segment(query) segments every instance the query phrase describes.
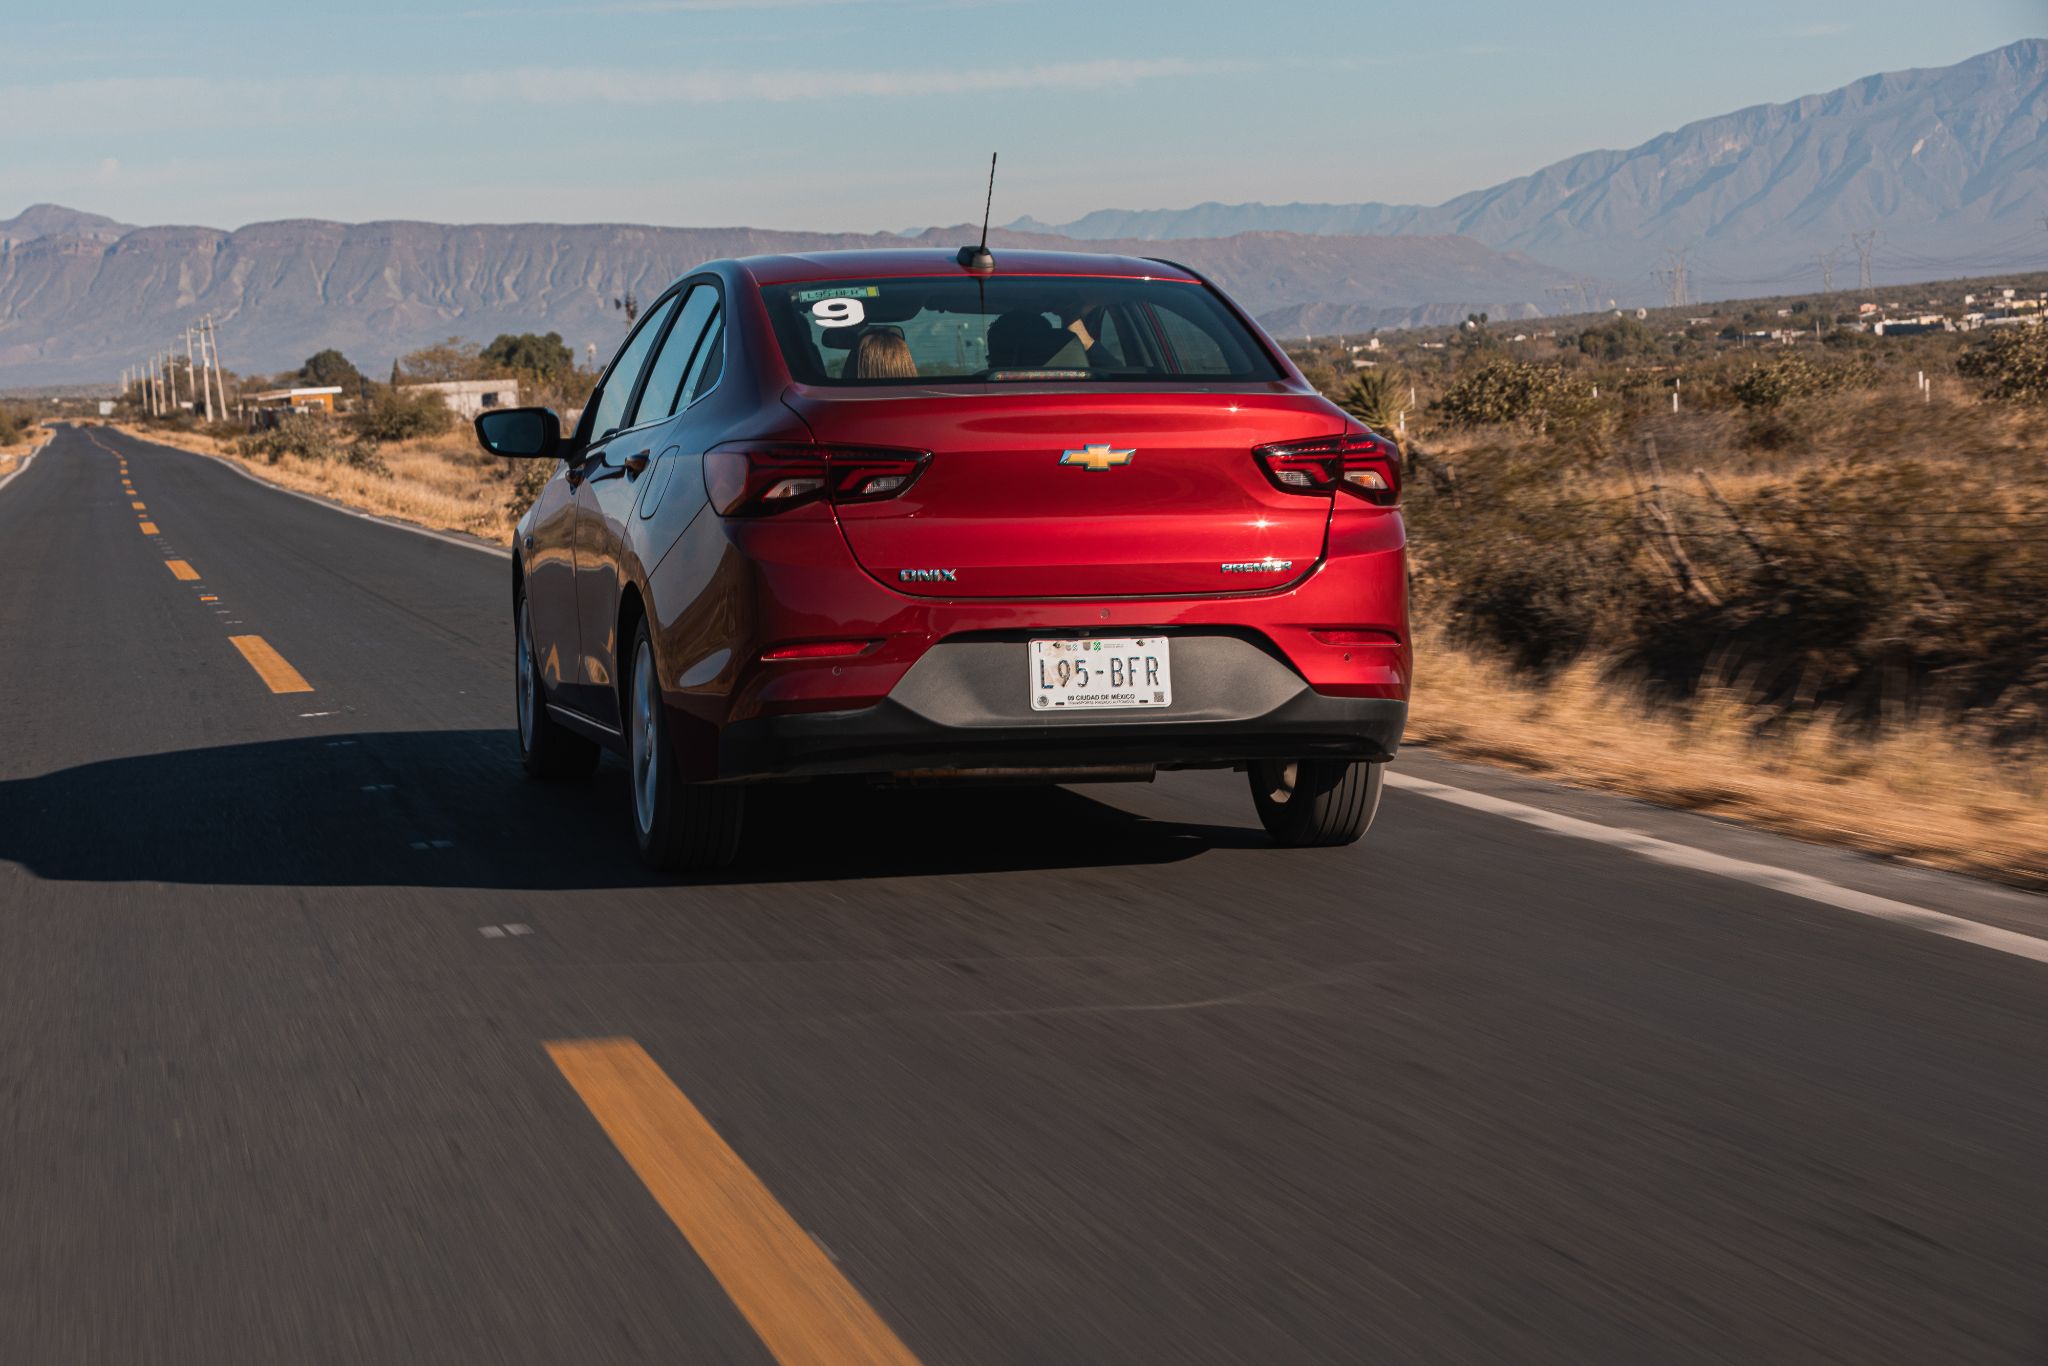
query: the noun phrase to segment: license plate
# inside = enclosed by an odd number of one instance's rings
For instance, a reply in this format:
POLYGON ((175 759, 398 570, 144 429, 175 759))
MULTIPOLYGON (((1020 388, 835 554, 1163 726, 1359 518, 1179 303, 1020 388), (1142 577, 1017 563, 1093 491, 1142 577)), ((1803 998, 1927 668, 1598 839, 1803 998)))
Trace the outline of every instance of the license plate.
POLYGON ((1113 639, 1035 640, 1029 642, 1030 689, 1032 710, 1081 709, 1163 709, 1171 704, 1168 639, 1162 636, 1113 639))

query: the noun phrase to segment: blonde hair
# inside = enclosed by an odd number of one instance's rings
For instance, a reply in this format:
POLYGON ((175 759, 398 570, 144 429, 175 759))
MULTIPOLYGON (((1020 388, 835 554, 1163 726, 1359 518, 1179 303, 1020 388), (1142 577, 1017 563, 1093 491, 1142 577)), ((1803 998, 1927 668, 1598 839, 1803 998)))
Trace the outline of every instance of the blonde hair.
POLYGON ((907 342, 898 332, 877 330, 867 332, 859 337, 841 372, 843 377, 859 379, 890 379, 917 378, 918 372, 907 342))

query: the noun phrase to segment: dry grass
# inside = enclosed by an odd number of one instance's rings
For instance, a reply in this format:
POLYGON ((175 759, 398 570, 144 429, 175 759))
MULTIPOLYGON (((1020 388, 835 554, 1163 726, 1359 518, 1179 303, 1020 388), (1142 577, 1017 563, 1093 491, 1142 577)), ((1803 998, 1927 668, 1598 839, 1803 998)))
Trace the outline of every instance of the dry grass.
POLYGON ((1598 664, 1582 663, 1542 688, 1519 680, 1505 669, 1425 635, 1417 641, 1418 675, 1407 735, 1434 750, 1769 827, 1796 836, 1988 877, 2039 891, 2048 884, 2048 756, 1993 752, 1934 724, 1900 729, 1875 740, 1847 733, 1826 720, 1810 722, 1783 738, 1756 740, 1745 725, 1746 709, 1712 695, 1682 713, 1652 711, 1630 690, 1603 680, 1598 664))
POLYGON ((509 545, 515 520, 508 506, 517 463, 487 457, 478 450, 467 427, 442 436, 386 445, 378 452, 385 471, 353 467, 337 461, 312 461, 288 456, 273 464, 241 454, 234 442, 199 433, 162 432, 152 429, 124 428, 139 438, 231 459, 258 477, 286 488, 330 498, 347 505, 433 529, 470 534, 503 545, 509 545))
POLYGON ((21 465, 33 448, 47 439, 48 433, 40 428, 32 429, 20 442, 8 445, 0 445, 0 478, 5 478, 21 465))

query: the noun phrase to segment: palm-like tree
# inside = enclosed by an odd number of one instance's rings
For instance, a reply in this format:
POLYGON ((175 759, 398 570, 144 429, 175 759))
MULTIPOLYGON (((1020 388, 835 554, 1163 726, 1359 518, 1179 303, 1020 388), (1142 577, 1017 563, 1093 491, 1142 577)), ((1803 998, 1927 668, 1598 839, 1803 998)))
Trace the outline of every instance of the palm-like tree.
POLYGON ((1392 439, 1400 424, 1400 417, 1406 406, 1406 387, 1391 369, 1375 368, 1359 372, 1338 399, 1339 405, 1377 433, 1392 439))
POLYGON ((1412 474, 1421 456, 1404 438, 1402 417, 1408 407, 1409 387, 1398 371, 1385 367, 1360 371, 1337 399, 1339 405, 1394 446, 1405 473, 1412 474))

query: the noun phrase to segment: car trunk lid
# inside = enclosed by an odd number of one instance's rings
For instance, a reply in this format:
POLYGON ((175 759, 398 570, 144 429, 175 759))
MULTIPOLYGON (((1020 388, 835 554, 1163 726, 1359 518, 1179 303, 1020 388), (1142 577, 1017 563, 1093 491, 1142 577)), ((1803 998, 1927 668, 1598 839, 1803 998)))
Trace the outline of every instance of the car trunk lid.
POLYGON ((1051 598, 1215 595, 1269 590, 1297 581, 1315 566, 1323 552, 1331 499, 1280 491, 1267 478, 1250 452, 1261 444, 1329 435, 1344 425, 1322 400, 1300 394, 1014 392, 923 389, 883 397, 830 395, 798 387, 789 400, 820 442, 929 449, 933 457, 917 482, 900 497, 837 507, 838 521, 855 558, 868 573, 901 593, 948 598, 1051 598))

